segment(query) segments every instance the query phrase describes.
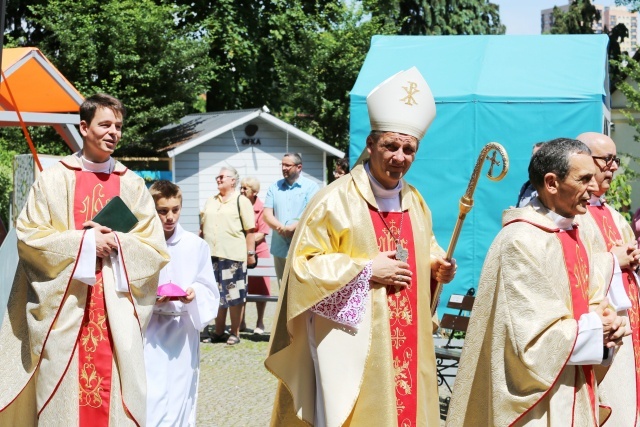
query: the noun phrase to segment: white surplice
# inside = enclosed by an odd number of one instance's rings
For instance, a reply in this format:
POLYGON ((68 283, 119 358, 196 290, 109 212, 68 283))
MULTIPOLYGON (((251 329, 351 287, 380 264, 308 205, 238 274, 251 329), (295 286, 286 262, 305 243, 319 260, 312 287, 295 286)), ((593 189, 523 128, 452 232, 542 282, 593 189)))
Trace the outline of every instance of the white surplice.
POLYGON ((199 367, 199 333, 210 321, 216 317, 219 305, 219 293, 214 276, 210 255, 210 250, 205 241, 194 234, 186 231, 178 224, 173 235, 166 241, 172 260, 161 270, 159 285, 171 282, 185 290, 190 287, 195 291, 195 299, 189 304, 173 301, 155 305, 145 338, 145 361, 147 377, 147 426, 195 426, 199 367))

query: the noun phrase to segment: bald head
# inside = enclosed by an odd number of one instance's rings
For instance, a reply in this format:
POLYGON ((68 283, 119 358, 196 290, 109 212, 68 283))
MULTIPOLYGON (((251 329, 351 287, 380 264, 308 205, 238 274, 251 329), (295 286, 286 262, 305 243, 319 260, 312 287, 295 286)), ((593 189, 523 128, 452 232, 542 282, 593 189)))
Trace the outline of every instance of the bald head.
POLYGON ((613 159, 617 158, 617 154, 615 142, 608 136, 597 132, 586 132, 579 135, 576 139, 582 142, 589 147, 596 167, 595 174, 595 178, 599 188, 597 192, 593 192, 597 196, 602 196, 609 189, 614 173, 618 169, 619 163, 613 159))

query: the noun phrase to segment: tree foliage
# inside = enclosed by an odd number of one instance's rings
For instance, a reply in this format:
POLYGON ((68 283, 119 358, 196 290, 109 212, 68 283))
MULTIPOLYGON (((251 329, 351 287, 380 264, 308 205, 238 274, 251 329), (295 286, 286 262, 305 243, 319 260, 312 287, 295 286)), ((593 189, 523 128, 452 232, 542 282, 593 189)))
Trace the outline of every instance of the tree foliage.
MULTIPOLYGON (((373 35, 504 34, 496 5, 487 0, 99 0, 15 0, 7 4, 5 45, 38 47, 82 94, 107 92, 123 100, 128 109, 122 146, 116 154, 153 154, 153 141, 144 137, 203 105, 198 95, 206 92, 206 111, 252 108, 267 105, 276 116, 343 150, 347 150, 349 129, 349 93, 355 82, 373 35)), ((1 165, 6 166, 11 152, 28 152, 22 138, 15 130, 0 130, 1 165)), ((67 150, 58 136, 50 130, 34 129, 33 139, 41 152, 67 150)), ((6 171, 0 167, 0 201, 9 191, 2 177, 6 171)))
POLYGON ((198 93, 203 92, 211 78, 212 62, 199 28, 191 26, 178 26, 176 17, 185 10, 170 4, 157 4, 149 0, 100 1, 96 0, 50 0, 46 4, 33 6, 35 21, 47 31, 39 47, 80 92, 88 95, 99 92, 109 93, 123 101, 128 110, 122 147, 151 148, 143 146, 144 135, 175 121, 191 110, 198 93))
POLYGON ((618 6, 627 6, 630 11, 636 11, 640 10, 640 0, 616 0, 615 3, 618 6))
POLYGON ((498 6, 487 0, 385 0, 387 1, 363 0, 364 8, 378 18, 393 22, 399 26, 399 34, 408 35, 462 35, 485 34, 504 34, 505 28, 500 21, 498 6))
POLYGON ((551 34, 593 34, 593 24, 598 22, 601 18, 600 13, 590 0, 572 0, 566 13, 556 6, 553 9, 553 24, 551 30, 551 34))

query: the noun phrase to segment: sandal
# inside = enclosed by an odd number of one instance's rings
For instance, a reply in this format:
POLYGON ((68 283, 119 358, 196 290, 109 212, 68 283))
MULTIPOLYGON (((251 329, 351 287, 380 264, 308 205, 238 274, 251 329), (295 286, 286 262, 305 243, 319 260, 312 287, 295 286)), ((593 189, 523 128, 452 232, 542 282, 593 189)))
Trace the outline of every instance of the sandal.
POLYGON ((214 332, 210 331, 209 335, 211 340, 211 343, 217 343, 226 342, 228 337, 227 338, 227 334, 225 333, 219 335, 214 332))
POLYGON ((228 346, 232 346, 240 343, 240 339, 235 335, 234 334, 230 334, 228 339, 227 339, 226 343, 228 346))
POLYGON ((253 330, 253 334, 256 335, 260 335, 264 334, 264 329, 260 328, 261 327, 257 327, 253 330))

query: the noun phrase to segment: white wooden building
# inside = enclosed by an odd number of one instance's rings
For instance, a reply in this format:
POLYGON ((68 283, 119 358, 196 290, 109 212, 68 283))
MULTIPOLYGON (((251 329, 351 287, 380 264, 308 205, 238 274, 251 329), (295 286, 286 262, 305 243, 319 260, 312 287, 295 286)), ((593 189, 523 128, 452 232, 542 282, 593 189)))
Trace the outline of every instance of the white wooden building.
POLYGON ((264 107, 259 109, 194 114, 183 117, 179 124, 167 126, 154 134, 153 138, 164 140, 167 146, 160 151, 166 151, 170 159, 173 181, 182 188, 183 196, 183 207, 180 222, 186 230, 197 232, 199 228, 199 213, 207 199, 218 192, 215 178, 222 166, 233 166, 241 177, 255 176, 261 184, 259 198, 264 201, 269 186, 283 177, 280 164, 284 153, 293 152, 302 154, 303 164, 302 175, 317 182, 320 187, 326 186, 327 156, 344 157, 343 152, 269 114, 264 107))

